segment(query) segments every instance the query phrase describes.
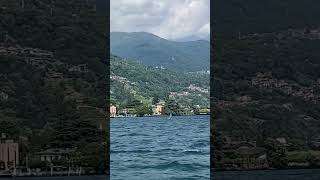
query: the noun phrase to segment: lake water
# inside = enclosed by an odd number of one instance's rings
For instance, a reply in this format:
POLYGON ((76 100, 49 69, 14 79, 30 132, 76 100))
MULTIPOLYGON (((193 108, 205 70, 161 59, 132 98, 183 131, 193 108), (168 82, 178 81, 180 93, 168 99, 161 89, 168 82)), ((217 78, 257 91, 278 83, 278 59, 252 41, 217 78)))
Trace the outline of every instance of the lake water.
POLYGON ((66 180, 64 179, 69 180, 109 180, 109 176, 62 176, 60 177, 24 177, 8 178, 2 178, 0 177, 1 180, 66 180))
POLYGON ((202 180, 210 179, 210 152, 209 148, 210 144, 209 135, 209 116, 184 116, 176 117, 174 116, 170 119, 163 117, 124 118, 115 118, 111 120, 111 160, 110 164, 111 170, 111 179, 114 180, 178 180, 178 179, 185 180, 202 180))
MULTIPOLYGON (((218 172, 213 172, 211 180, 320 180, 320 169, 296 169, 294 170, 269 170, 247 171, 240 171, 218 172)), ((72 180, 106 180, 110 179, 106 176, 82 176, 80 177, 31 177, 9 178, 0 178, 2 180, 65 180, 63 179, 72 180)), ((163 178, 164 180, 169 179, 197 179, 195 178, 163 178)), ((156 179, 158 178, 149 177, 142 180, 149 180, 156 179)), ((123 177, 123 180, 131 180, 131 177, 123 177)), ((200 180, 203 178, 199 177, 200 180)), ((207 179, 206 177, 202 179, 207 179)))

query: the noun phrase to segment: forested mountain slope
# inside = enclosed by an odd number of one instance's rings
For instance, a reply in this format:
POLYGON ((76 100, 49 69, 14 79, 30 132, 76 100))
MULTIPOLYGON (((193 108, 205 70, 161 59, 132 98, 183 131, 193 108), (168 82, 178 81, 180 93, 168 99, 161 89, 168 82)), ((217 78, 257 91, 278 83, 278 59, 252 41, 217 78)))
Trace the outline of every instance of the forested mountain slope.
POLYGON ((110 35, 111 52, 116 55, 131 60, 142 63, 145 65, 162 68, 161 66, 166 69, 185 72, 192 72, 196 71, 209 70, 210 52, 209 42, 203 40, 184 42, 180 42, 170 41, 159 37, 149 33, 143 32, 133 32, 129 33, 123 32, 111 32, 110 35))
POLYGON ((218 44, 215 48, 213 66, 212 99, 214 106, 218 129, 224 132, 234 138, 244 138, 254 140, 270 137, 285 137, 290 141, 298 141, 302 144, 317 140, 320 136, 320 74, 319 70, 320 66, 319 53, 318 48, 320 44, 319 31, 315 30, 308 31, 298 30, 290 30, 278 32, 248 36, 241 39, 225 39, 217 37, 214 41, 218 44))
POLYGON ((191 84, 193 84, 208 91, 209 87, 209 74, 195 74, 179 73, 168 70, 160 69, 126 60, 116 56, 111 56, 111 99, 114 104, 119 104, 124 105, 137 98, 151 105, 152 98, 156 96, 164 100, 171 92, 178 93, 188 92, 191 94, 181 97, 181 101, 186 105, 197 105, 209 106, 209 92, 205 92, 193 91, 188 88, 191 84))
MULTIPOLYGON (((34 159, 36 154, 42 150, 59 148, 66 149, 76 148, 75 154, 82 155, 78 163, 84 163, 97 172, 100 167, 99 144, 100 140, 107 141, 107 135, 100 136, 99 126, 102 122, 103 129, 107 129, 106 108, 108 103, 107 90, 108 70, 106 51, 106 18, 98 16, 92 1, 73 0, 62 1, 36 0, 32 1, 6 0, 0 2, 0 110, 0 133, 6 133, 8 137, 19 143, 20 149, 20 165, 26 165, 25 159, 28 153, 31 165, 38 162, 34 159)), ((66 161, 61 163, 66 166, 66 161)), ((104 148, 108 151, 108 147, 104 148)))

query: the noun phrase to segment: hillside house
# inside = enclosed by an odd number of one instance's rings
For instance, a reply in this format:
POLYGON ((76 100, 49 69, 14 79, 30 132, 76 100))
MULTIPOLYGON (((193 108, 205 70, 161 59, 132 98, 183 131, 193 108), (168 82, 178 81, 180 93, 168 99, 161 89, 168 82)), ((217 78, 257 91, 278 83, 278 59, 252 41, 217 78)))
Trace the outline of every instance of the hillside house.
POLYGON ((251 148, 240 148, 236 150, 237 153, 241 160, 241 163, 239 164, 241 168, 248 169, 256 169, 267 168, 268 166, 267 155, 267 151, 265 148, 259 147, 255 147, 251 148))
POLYGON ((79 73, 86 72, 88 71, 87 66, 86 64, 81 64, 79 65, 70 67, 68 70, 70 72, 75 72, 79 73))
POLYGON ((57 160, 65 159, 69 159, 70 155, 74 150, 72 149, 61 149, 55 148, 57 149, 47 149, 40 152, 36 153, 37 157, 42 161, 51 162, 57 160))
POLYGON ((162 115, 164 111, 164 105, 160 103, 156 103, 158 104, 152 106, 153 115, 162 115))
POLYGON ((268 167, 267 156, 267 151, 265 148, 261 147, 257 147, 255 142, 239 141, 231 141, 231 139, 227 137, 225 137, 225 142, 222 148, 222 151, 226 159, 225 162, 225 166, 230 167, 234 167, 244 169, 255 169, 266 168, 268 167))

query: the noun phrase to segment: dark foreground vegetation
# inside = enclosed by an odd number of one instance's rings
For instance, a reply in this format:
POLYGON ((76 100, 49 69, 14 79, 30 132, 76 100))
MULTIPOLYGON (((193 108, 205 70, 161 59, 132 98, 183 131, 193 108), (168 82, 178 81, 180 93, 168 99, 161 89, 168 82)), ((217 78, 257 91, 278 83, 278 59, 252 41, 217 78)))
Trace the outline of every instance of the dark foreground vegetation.
POLYGON ((307 168, 320 166, 319 146, 320 138, 320 76, 319 69, 320 65, 318 48, 320 44, 320 30, 316 19, 320 17, 318 13, 313 7, 318 3, 314 1, 299 2, 295 1, 271 1, 259 2, 235 0, 236 1, 216 2, 220 10, 215 11, 215 29, 213 34, 212 69, 213 74, 211 88, 212 113, 211 148, 212 167, 218 169, 226 169, 307 168), (220 11, 227 8, 231 10, 227 12, 220 11))
POLYGON ((106 117, 106 110, 108 99, 106 92, 108 73, 106 46, 106 18, 97 12, 95 1, 83 1, 79 0, 61 1, 38 0, 32 1, 9 0, 0 2, 0 120, 1 146, 18 144, 18 151, 14 159, 10 156, 9 160, 0 159, 0 172, 7 173, 17 172, 31 175, 37 168, 36 172, 65 171, 81 173, 108 173, 108 125, 106 117))
POLYGON ((216 124, 216 129, 220 132, 221 140, 220 148, 225 160, 232 164, 238 161, 237 157, 259 159, 258 165, 249 168, 277 167, 300 166, 319 166, 319 150, 320 125, 319 120, 320 102, 319 65, 320 67, 319 54, 317 48, 320 44, 319 30, 296 29, 271 33, 251 35, 244 36, 238 39, 225 40, 217 38, 216 43, 221 45, 216 47, 214 56, 216 60, 213 68, 216 75, 213 79, 213 94, 212 99, 214 107, 214 120, 216 124), (238 155, 234 155, 234 152, 229 152, 229 147, 233 150, 242 147, 241 143, 251 143, 243 146, 245 152, 237 151, 238 155), (259 161, 263 159, 268 162, 259 161), (277 162, 273 165, 272 161, 277 162))

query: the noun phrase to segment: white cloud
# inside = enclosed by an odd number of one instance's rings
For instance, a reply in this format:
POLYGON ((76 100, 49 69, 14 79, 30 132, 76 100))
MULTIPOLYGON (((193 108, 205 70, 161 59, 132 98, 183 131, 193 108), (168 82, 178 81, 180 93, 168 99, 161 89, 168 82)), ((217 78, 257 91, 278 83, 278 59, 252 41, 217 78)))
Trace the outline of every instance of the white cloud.
POLYGON ((111 31, 133 32, 142 31, 149 32, 168 39, 177 39, 192 36, 207 37, 210 32, 210 0, 111 0, 111 31))
POLYGON ((210 33, 210 23, 208 23, 204 25, 198 30, 198 35, 201 37, 207 37, 210 33))

